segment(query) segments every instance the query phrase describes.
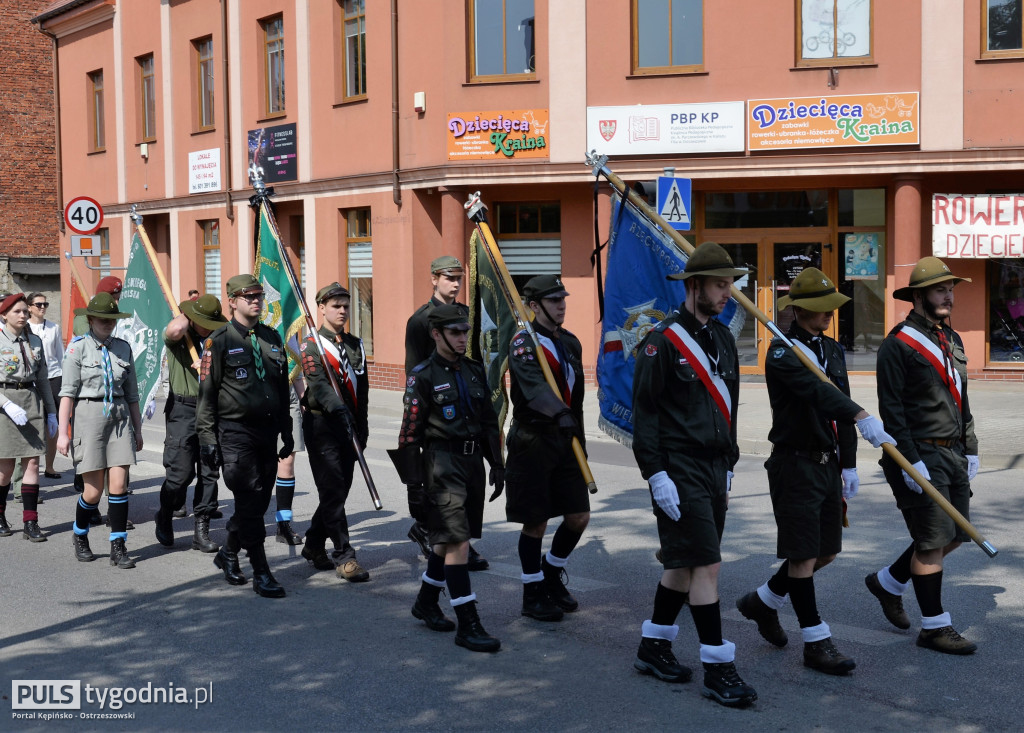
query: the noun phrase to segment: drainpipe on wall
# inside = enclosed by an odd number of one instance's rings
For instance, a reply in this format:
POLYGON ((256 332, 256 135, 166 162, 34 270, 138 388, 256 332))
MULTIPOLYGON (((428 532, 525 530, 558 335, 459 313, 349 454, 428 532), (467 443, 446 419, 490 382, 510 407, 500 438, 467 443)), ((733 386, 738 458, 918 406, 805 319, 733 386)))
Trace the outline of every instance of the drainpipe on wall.
POLYGON ((227 37, 228 38, 227 28, 228 12, 227 6, 228 0, 221 0, 221 23, 222 67, 224 91, 224 136, 225 154, 223 167, 226 173, 225 188, 226 217, 233 223, 235 218, 231 199, 232 181, 232 165, 230 127, 230 102, 229 91, 230 85, 227 37))
POLYGON ((393 199, 396 205, 401 209, 402 199, 399 174, 400 170, 399 121, 399 106, 398 51, 398 19, 397 0, 391 0, 391 34, 392 56, 391 61, 392 85, 393 161, 393 199))
POLYGON ((55 145, 57 192, 58 209, 60 213, 59 220, 59 230, 62 234, 66 234, 66 229, 63 214, 62 152, 61 139, 61 117, 58 48, 57 36, 45 30, 40 25, 39 30, 52 40, 54 101, 55 123, 55 145))

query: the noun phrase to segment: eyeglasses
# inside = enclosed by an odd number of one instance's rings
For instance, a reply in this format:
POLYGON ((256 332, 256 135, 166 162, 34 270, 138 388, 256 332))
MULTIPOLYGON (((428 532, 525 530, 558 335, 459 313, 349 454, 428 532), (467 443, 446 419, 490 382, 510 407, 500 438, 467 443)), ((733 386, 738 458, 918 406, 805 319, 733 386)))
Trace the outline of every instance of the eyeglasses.
POLYGON ((258 302, 264 299, 264 293, 254 293, 250 294, 239 294, 237 297, 241 298, 250 303, 258 302))
POLYGON ((31 304, 33 305, 31 306, 43 308, 49 307, 50 304, 47 302, 36 302, 31 304))

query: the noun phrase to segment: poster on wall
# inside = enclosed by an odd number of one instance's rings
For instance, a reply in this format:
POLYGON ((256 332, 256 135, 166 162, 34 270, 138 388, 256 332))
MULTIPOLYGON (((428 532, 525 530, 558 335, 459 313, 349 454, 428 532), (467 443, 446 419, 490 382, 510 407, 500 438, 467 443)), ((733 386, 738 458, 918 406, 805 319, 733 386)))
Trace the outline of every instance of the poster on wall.
POLYGON ((1024 258, 1024 194, 940 194, 933 194, 932 207, 932 248, 934 256, 942 258, 1024 258))
POLYGON ((845 280, 878 280, 879 249, 879 235, 875 233, 847 233, 845 237, 844 248, 845 280))
POLYGON ((264 172, 263 179, 268 186, 280 182, 297 180, 297 158, 296 123, 248 130, 248 166, 256 165, 262 167, 264 172))
POLYGON ((549 117, 547 108, 523 110, 473 111, 449 113, 447 117, 446 143, 448 161, 473 160, 548 159, 549 117))
POLYGON ((189 152, 189 194, 194 194, 220 190, 221 186, 220 161, 220 148, 189 152))
POLYGON ((609 106, 587 108, 587 149, 608 155, 640 155, 742 152, 745 148, 745 106, 743 101, 690 104, 609 106))

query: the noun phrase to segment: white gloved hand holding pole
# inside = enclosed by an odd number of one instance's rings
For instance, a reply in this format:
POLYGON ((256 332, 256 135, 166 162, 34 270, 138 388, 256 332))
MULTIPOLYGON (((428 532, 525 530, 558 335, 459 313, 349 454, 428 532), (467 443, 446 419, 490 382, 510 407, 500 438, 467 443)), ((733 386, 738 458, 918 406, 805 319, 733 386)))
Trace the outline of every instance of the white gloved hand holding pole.
POLYGON ((842 496, 845 501, 851 499, 858 493, 859 487, 859 478, 856 468, 846 468, 841 471, 842 479, 842 496))
MULTIPOLYGON (((914 493, 921 494, 923 493, 923 489, 906 471, 902 471, 904 481, 909 490, 913 491, 914 493)), ((930 481, 931 478, 927 468, 923 461, 918 461, 911 466, 920 473, 925 479, 930 481)))

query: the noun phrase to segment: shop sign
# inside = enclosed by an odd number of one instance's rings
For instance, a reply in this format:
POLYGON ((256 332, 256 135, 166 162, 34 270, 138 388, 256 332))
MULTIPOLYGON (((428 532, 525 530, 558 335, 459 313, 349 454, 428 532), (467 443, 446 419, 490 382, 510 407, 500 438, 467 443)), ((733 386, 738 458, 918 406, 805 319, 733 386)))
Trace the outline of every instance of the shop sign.
POLYGON ((829 148, 919 144, 919 109, 917 92, 884 94, 748 100, 748 146, 751 151, 803 148, 829 148))
POLYGON ((547 109, 521 110, 476 111, 449 113, 447 124, 447 153, 449 161, 468 160, 495 160, 548 159, 548 138, 549 114, 547 109))
POLYGON ((934 256, 942 258, 1024 258, 1024 194, 934 194, 932 201, 932 247, 934 256))
POLYGON ((189 152, 189 194, 194 194, 220 190, 221 186, 220 159, 220 148, 189 152))
POLYGON ((726 152, 741 152, 745 150, 744 101, 713 103, 587 107, 587 149, 608 155, 630 155, 694 154, 726 152))
POLYGON ((296 123, 248 130, 248 163, 250 168, 255 165, 263 168, 263 181, 268 185, 278 182, 297 180, 297 152, 296 123))

